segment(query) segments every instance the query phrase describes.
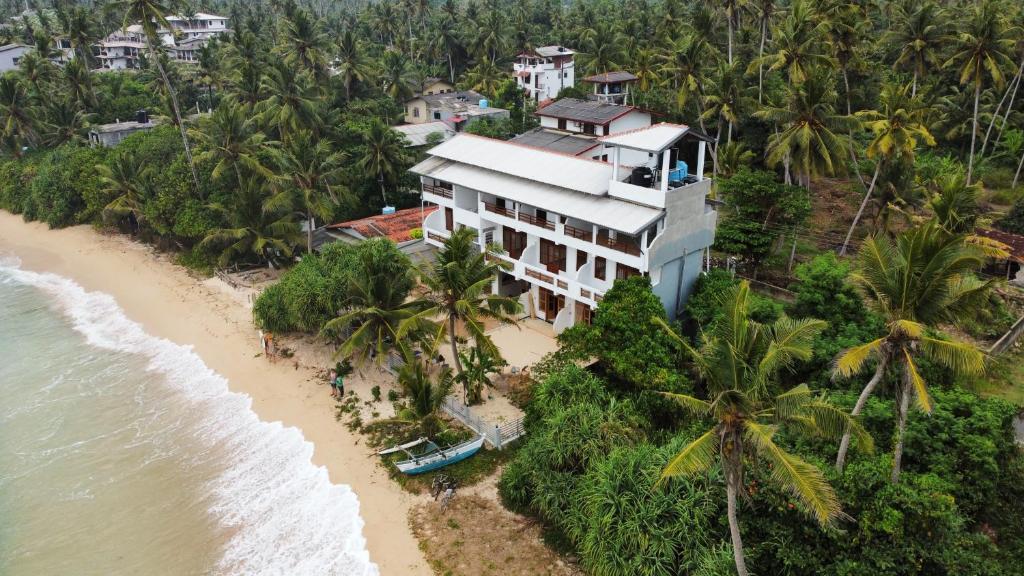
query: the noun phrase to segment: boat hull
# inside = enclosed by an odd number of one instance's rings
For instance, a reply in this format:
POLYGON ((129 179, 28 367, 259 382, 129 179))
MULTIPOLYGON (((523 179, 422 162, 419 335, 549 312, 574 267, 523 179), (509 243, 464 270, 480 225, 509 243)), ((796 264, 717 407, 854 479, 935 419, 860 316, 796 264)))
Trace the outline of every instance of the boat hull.
POLYGON ((446 450, 420 458, 407 460, 396 463, 398 470, 409 475, 415 475, 428 472, 459 462, 472 456, 480 450, 485 439, 481 438, 467 442, 446 450))

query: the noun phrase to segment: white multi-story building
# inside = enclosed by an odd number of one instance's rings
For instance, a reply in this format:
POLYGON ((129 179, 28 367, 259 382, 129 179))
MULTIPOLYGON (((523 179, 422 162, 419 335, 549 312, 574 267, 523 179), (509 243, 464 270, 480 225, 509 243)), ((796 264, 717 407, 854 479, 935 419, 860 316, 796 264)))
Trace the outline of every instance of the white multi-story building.
POLYGON ((439 247, 455 228, 468 227, 476 231, 479 247, 493 243, 502 246, 508 269, 495 280, 493 292, 519 298, 528 314, 552 322, 557 333, 579 322, 589 322, 593 310, 616 279, 640 274, 648 275, 670 318, 677 317, 701 269, 705 250, 713 243, 717 212, 705 202, 711 181, 703 178, 705 139, 681 125, 659 124, 599 139, 612 151, 610 163, 463 133, 429 150, 428 158, 411 169, 421 177, 423 202, 441 206, 423 219, 424 241, 439 247), (642 152, 650 158, 645 165, 627 166, 620 159, 626 151, 642 152), (693 176, 676 167, 684 161, 698 168, 693 176))
MULTIPOLYGON (((160 26, 158 33, 163 46, 167 48, 170 57, 177 61, 189 63, 197 61, 198 51, 211 37, 229 32, 227 25, 227 18, 204 13, 198 13, 190 18, 171 16, 167 18, 172 30, 160 26)), ((140 68, 140 55, 145 53, 146 47, 144 33, 141 25, 136 24, 110 34, 98 44, 98 56, 101 68, 110 70, 135 69, 140 68)))
POLYGON ((574 58, 575 51, 561 46, 546 46, 520 53, 513 67, 518 86, 537 102, 555 98, 562 88, 574 86, 575 79, 574 58))

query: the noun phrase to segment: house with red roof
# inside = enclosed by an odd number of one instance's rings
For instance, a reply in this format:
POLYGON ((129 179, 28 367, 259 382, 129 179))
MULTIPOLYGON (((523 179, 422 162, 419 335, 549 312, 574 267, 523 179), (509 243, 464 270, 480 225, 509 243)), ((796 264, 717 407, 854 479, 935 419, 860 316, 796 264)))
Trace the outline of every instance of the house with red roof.
POLYGON ((422 239, 422 224, 425 218, 438 209, 438 206, 424 206, 399 210, 392 213, 382 214, 325 226, 317 230, 314 239, 314 248, 318 250, 324 244, 336 241, 354 243, 373 238, 387 238, 395 242, 402 251, 408 254, 419 253, 424 246, 422 239))

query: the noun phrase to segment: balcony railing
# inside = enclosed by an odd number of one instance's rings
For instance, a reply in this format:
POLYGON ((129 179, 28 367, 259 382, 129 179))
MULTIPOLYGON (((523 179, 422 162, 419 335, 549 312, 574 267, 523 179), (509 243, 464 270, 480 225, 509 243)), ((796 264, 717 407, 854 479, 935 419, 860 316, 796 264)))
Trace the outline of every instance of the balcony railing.
POLYGON ((453 199, 453 192, 451 189, 435 185, 423 184, 423 191, 429 193, 444 197, 449 199, 453 199))
POLYGON ((589 242, 592 240, 592 230, 586 230, 566 224, 564 227, 564 233, 569 236, 589 242))
POLYGON ((498 206, 495 204, 484 202, 485 210, 490 212, 510 218, 515 219, 515 214, 514 210, 498 206))
POLYGON ((521 212, 518 216, 519 220, 527 223, 554 231, 555 229, 555 224, 545 219, 543 219, 521 212))
POLYGON ((635 240, 622 238, 623 237, 611 238, 606 232, 602 232, 597 235, 596 244, 609 248, 634 256, 641 256, 641 249, 635 240))
POLYGON ((525 275, 536 279, 546 283, 550 285, 554 285, 554 278, 541 273, 534 270, 530 268, 525 268, 525 275))

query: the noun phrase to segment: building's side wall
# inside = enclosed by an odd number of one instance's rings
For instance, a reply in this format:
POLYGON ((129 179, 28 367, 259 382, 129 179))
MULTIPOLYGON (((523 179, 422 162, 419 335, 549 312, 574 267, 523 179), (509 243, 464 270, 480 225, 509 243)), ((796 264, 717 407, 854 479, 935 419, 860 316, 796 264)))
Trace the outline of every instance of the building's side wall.
POLYGON ((18 63, 27 51, 28 47, 18 47, 0 53, 0 72, 5 72, 17 69, 18 67, 18 63))
POLYGON ((411 124, 419 124, 434 120, 428 117, 428 112, 426 103, 423 99, 417 98, 407 102, 405 105, 405 122, 411 124))

